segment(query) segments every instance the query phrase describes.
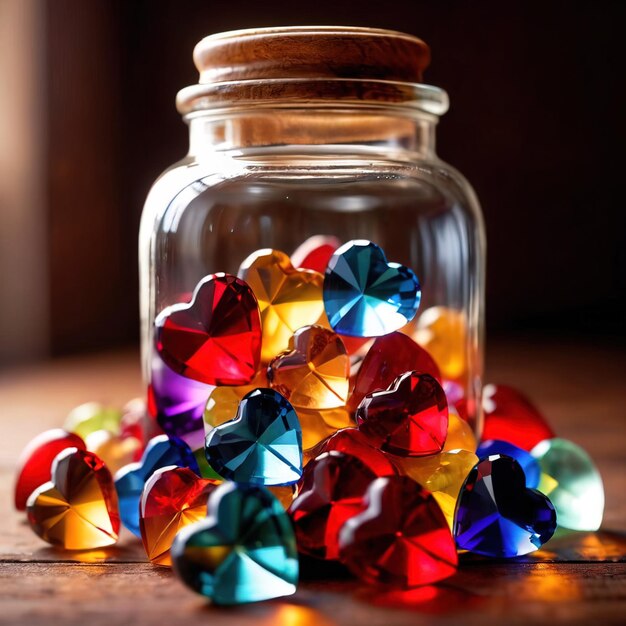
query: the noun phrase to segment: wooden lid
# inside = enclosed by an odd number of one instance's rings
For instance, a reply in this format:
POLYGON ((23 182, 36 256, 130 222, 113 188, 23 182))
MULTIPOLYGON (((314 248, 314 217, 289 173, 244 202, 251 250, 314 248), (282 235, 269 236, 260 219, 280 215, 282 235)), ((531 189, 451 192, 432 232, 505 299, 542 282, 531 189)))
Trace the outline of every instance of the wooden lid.
POLYGON ((381 80, 414 83, 422 83, 422 75, 430 60, 429 47, 420 39, 403 33, 379 29, 324 26, 308 26, 255 29, 232 31, 209 36, 198 43, 194 51, 194 61, 200 73, 200 83, 204 85, 232 81, 279 79, 338 79, 381 80))

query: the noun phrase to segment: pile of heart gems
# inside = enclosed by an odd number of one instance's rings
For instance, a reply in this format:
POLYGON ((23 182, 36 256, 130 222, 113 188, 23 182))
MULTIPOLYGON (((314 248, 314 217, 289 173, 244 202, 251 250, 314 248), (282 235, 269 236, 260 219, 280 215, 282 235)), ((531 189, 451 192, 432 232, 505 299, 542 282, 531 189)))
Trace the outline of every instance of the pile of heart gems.
POLYGON ((486 385, 483 395, 484 429, 479 443, 469 425, 462 392, 465 361, 458 347, 459 313, 436 307, 416 317, 422 290, 411 269, 387 260, 380 246, 360 239, 341 245, 332 236, 308 239, 291 257, 277 250, 261 249, 243 261, 237 276, 221 273, 205 276, 183 302, 166 307, 155 320, 152 373, 147 402, 133 401, 121 411, 90 403, 72 411, 62 429, 47 431, 30 443, 20 458, 15 493, 15 508, 27 511, 30 527, 45 541, 68 550, 90 550, 115 544, 122 525, 142 540, 148 559, 157 566, 171 566, 185 584, 218 604, 238 604, 293 594, 298 581, 298 554, 340 562, 366 584, 403 589, 434 583, 455 574, 460 550, 497 558, 522 556, 542 547, 559 527, 577 530, 597 530, 605 507, 602 481, 591 459, 579 446, 556 435, 536 408, 511 387, 486 385))

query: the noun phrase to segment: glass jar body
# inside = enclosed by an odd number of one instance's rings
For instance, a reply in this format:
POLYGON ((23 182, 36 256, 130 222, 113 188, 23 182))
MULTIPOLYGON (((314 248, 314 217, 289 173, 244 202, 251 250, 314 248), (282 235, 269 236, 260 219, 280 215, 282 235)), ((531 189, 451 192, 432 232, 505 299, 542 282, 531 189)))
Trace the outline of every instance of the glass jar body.
MULTIPOLYGON (((464 397, 470 423, 479 429, 483 347, 485 241, 480 209, 471 187, 457 171, 440 160, 434 152, 435 119, 427 114, 408 120, 376 113, 377 125, 357 124, 359 133, 370 127, 367 137, 352 142, 342 138, 341 125, 323 125, 327 138, 316 124, 311 142, 311 130, 287 123, 284 112, 273 112, 271 126, 265 125, 260 141, 251 129, 260 128, 258 120, 244 120, 245 116, 217 119, 200 117, 191 121, 191 155, 165 172, 155 183, 147 199, 141 223, 140 246, 142 353, 146 383, 160 385, 165 366, 155 353, 154 319, 166 306, 188 301, 196 284, 207 274, 224 272, 236 275, 243 260, 258 249, 271 248, 290 254, 312 236, 326 235, 343 242, 358 239, 370 240, 384 249, 388 260, 406 265, 416 272, 422 287, 422 300, 416 318, 402 330, 431 352, 440 367, 451 401, 464 397), (293 143, 291 134, 310 137, 306 142, 293 143), (272 140, 268 142, 266 130, 271 127, 272 140)), ((199 398, 209 390, 193 382, 199 398)), ((348 135, 355 132, 354 113, 348 135)), ((303 112, 301 122, 314 114, 303 112)))

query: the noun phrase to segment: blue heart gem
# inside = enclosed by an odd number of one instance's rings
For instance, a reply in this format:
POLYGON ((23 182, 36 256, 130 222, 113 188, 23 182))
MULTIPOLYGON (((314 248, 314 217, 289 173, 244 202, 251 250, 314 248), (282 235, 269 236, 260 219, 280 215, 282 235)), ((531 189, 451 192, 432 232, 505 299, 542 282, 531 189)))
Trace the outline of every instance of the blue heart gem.
POLYGON ((143 488, 146 482, 156 470, 168 466, 186 467, 199 474, 198 464, 190 448, 182 440, 175 438, 170 438, 166 435, 161 435, 151 439, 148 443, 140 461, 127 465, 119 470, 115 476, 115 487, 118 494, 120 518, 125 527, 137 536, 141 537, 139 517, 139 504, 143 488))
POLYGON ((495 455, 480 461, 470 472, 461 490, 455 512, 454 533, 458 547, 476 553, 493 557, 514 557, 526 554, 538 549, 551 538, 556 528, 556 511, 549 499, 538 491, 526 488, 524 472, 518 461, 504 455, 495 455))
POLYGON ((263 487, 246 486, 230 482, 217 486, 208 499, 208 518, 184 528, 177 535, 170 550, 175 573, 193 590, 208 597, 217 604, 234 604, 259 601, 294 594, 298 577, 298 562, 295 537, 291 523, 282 506, 274 496, 263 487))
POLYGON ((339 247, 330 259, 325 276, 323 294, 326 313, 332 327, 338 333, 351 336, 366 337, 382 336, 401 328, 415 316, 421 299, 421 289, 418 279, 412 270, 397 263, 388 263, 382 248, 369 241, 363 240, 353 240, 339 247))
POLYGON ((219 425, 210 431, 206 438, 205 454, 209 465, 223 478, 241 483, 264 485, 286 485, 296 483, 302 475, 302 433, 298 416, 289 402, 279 392, 266 388, 258 388, 246 394, 241 401, 235 418, 219 425))
POLYGON ((499 454, 508 456, 516 460, 521 466, 524 472, 526 480, 526 487, 534 489, 538 487, 541 475, 541 470, 538 462, 529 452, 506 441, 494 439, 483 441, 478 447, 476 454, 481 460, 490 456, 499 454))

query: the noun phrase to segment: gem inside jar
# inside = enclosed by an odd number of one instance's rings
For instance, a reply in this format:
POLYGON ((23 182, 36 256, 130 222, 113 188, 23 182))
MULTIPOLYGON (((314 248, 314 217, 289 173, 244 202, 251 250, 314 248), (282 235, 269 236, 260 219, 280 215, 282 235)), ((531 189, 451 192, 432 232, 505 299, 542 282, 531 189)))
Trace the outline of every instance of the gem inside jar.
POLYGON ((451 576, 456 571, 457 561, 456 547, 445 517, 431 493, 407 476, 390 476, 376 479, 369 487, 365 495, 365 509, 345 522, 339 533, 339 552, 341 560, 359 577, 368 583, 403 588, 410 588, 433 583, 451 576))
POLYGON ((525 555, 538 549, 550 539, 556 530, 557 516, 551 501, 539 491, 527 488, 523 470, 517 461, 504 455, 495 455, 480 461, 470 473, 460 493, 455 515, 454 534, 459 548, 487 556, 504 558, 525 555))
MULTIPOLYGON (((535 458, 527 451, 505 441, 497 440, 487 440, 481 442, 476 452, 477 456, 481 459, 498 454, 506 455, 514 459, 519 463, 523 470, 526 478, 526 486, 530 488, 537 488, 539 484, 541 471, 539 464, 535 458)), ((546 491, 540 490, 543 494, 546 491)))
POLYGON ((324 281, 324 302, 326 314, 332 328, 339 333, 351 336, 364 337, 381 336, 401 328, 415 316, 421 297, 421 288, 417 278, 411 269, 394 262, 388 262, 382 249, 374 243, 364 240, 353 240, 339 247, 333 254, 329 262, 324 281))
POLYGON ((148 557, 152 563, 167 566, 171 565, 170 549, 175 536, 181 529, 206 517, 207 504, 210 493, 219 485, 221 481, 200 478, 192 471, 187 468, 175 467, 166 467, 154 472, 145 484, 140 503, 140 525, 142 541, 148 557))
POLYGON ((259 601, 294 594, 298 577, 298 562, 295 539, 291 524, 281 504, 267 489, 257 486, 246 486, 235 483, 224 483, 213 491, 209 498, 207 518, 181 529, 177 535, 171 548, 172 562, 177 576, 193 590, 209 598, 216 604, 228 605, 259 601))
POLYGON ((60 453, 55 459, 52 466, 51 480, 37 488, 30 496, 27 503, 27 511, 29 524, 36 534, 49 543, 70 550, 84 550, 105 547, 116 543, 120 526, 117 504, 117 498, 111 474, 102 461, 92 453, 74 448, 68 448, 60 453))
POLYGON ((157 351, 165 363, 176 372, 203 383, 213 385, 242 385, 248 383, 255 376, 260 362, 261 340, 260 316, 256 298, 248 285, 234 276, 221 273, 205 277, 196 287, 190 303, 172 305, 161 312, 155 321, 157 331, 156 342, 157 351))
POLYGON ((261 388, 248 393, 239 404, 237 415, 234 419, 216 426, 207 434, 205 450, 208 463, 218 474, 226 479, 248 484, 273 485, 285 485, 297 482, 302 474, 302 435, 300 423, 296 413, 290 403, 280 394, 272 389, 261 388))
POLYGON ((360 404, 356 416, 359 430, 384 451, 401 456, 423 456, 440 452, 445 442, 448 426, 448 406, 445 394, 437 380, 430 375, 417 372, 407 372, 395 380, 386 391, 375 392, 367 395, 360 404))
POLYGON ((531 454, 538 461, 541 471, 541 476, 538 489, 549 496, 556 509, 558 525, 564 528, 582 531, 593 531, 599 529, 602 521, 604 508, 604 490, 601 477, 591 458, 581 447, 570 441, 559 438, 553 438, 539 443, 532 449, 531 454))

